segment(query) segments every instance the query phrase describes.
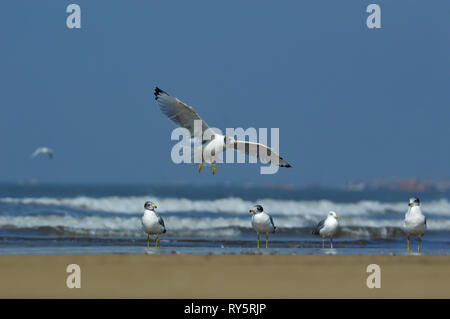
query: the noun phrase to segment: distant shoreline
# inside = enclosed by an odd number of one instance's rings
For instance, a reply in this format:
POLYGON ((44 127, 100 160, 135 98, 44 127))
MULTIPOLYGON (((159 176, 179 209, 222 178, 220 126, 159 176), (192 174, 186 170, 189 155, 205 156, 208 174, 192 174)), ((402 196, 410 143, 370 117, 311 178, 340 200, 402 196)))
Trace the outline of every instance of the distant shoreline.
POLYGON ((88 187, 104 187, 109 188, 120 187, 177 188, 181 189, 186 188, 203 188, 207 187, 234 188, 246 189, 275 190, 290 192, 313 191, 339 191, 352 193, 369 192, 375 193, 380 192, 415 193, 439 192, 446 193, 450 192, 450 178, 436 179, 432 179, 406 178, 402 179, 390 178, 379 178, 371 180, 355 182, 349 181, 339 184, 328 184, 312 183, 300 184, 276 182, 274 183, 268 183, 233 181, 215 181, 211 182, 187 181, 168 181, 151 183, 143 182, 121 182, 115 181, 103 182, 89 181, 91 182, 43 181, 33 177, 19 179, 15 181, 9 180, 0 181, 0 187, 88 187))

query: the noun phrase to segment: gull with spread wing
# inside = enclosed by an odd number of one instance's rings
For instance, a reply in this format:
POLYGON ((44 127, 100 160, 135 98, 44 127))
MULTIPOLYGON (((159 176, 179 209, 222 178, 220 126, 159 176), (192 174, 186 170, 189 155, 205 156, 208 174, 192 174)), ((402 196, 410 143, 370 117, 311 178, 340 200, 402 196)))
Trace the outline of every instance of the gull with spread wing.
POLYGON ((191 138, 195 138, 198 132, 194 132, 194 124, 196 120, 201 121, 202 137, 202 148, 200 164, 198 171, 201 172, 204 162, 213 165, 213 175, 217 169, 215 164, 217 155, 223 152, 227 149, 233 149, 245 152, 247 155, 252 156, 265 163, 269 163, 283 167, 292 167, 286 161, 267 146, 262 144, 244 141, 238 141, 231 137, 222 135, 215 132, 203 121, 193 108, 189 106, 162 90, 156 87, 154 92, 155 98, 161 110, 168 118, 181 127, 188 129, 191 135, 191 138), (210 135, 209 140, 204 136, 210 135))
POLYGON ((47 147, 39 147, 32 153, 31 158, 34 158, 41 154, 44 154, 48 155, 50 159, 53 159, 54 154, 53 150, 47 147))

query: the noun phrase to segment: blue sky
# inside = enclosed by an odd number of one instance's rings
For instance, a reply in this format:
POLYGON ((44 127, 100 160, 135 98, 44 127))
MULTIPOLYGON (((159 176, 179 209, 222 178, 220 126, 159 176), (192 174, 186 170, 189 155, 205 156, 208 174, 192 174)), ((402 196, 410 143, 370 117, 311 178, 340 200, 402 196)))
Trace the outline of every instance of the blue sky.
POLYGON ((2 42, 0 53, 0 182, 36 178, 42 182, 87 183, 235 182, 339 185, 347 181, 368 180, 376 177, 423 178, 449 178, 450 148, 450 40, 450 2, 446 1, 193 1, 34 1, 2 0, 0 15, 0 35, 2 42), (156 85, 194 107, 207 123, 223 130, 227 127, 280 127, 280 154, 294 167, 280 170, 276 175, 259 175, 259 164, 220 165, 214 177, 208 169, 199 174, 193 166, 172 164, 170 133, 175 126, 160 112, 153 98, 153 89, 156 85), (82 30, 69 30, 66 26, 66 6, 71 3, 80 4, 82 12, 82 30), (374 2, 381 6, 382 29, 370 31, 366 26, 366 6, 374 2), (29 158, 33 150, 44 144, 55 149, 55 161, 29 158))

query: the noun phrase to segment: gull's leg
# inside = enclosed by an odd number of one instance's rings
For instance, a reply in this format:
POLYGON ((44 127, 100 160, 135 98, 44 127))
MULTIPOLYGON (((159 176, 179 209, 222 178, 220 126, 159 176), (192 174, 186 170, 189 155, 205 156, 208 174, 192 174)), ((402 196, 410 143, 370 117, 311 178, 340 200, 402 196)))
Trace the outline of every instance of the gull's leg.
POLYGON ((212 174, 214 175, 216 170, 216 166, 214 162, 212 162, 213 167, 213 171, 212 174))
POLYGON ((330 237, 330 248, 333 249, 332 237, 331 239, 330 237))
POLYGON ((323 237, 322 243, 322 247, 324 250, 324 239, 323 237))
POLYGON ((156 235, 156 242, 155 247, 158 248, 159 237, 160 236, 156 235))
POLYGON ((202 154, 202 160, 198 170, 199 174, 200 173, 202 169, 204 160, 203 153, 202 154))
POLYGON ((257 234, 257 249, 261 248, 260 247, 259 243, 260 241, 260 236, 258 232, 257 234))
POLYGON ((407 250, 409 254, 410 251, 410 237, 408 234, 407 239, 407 250))
POLYGON ((268 249, 268 234, 266 234, 266 249, 268 249))
POLYGON ((149 233, 148 235, 148 239, 147 248, 149 248, 149 233))
POLYGON ((417 252, 420 253, 420 246, 421 238, 419 234, 418 239, 418 245, 417 252))

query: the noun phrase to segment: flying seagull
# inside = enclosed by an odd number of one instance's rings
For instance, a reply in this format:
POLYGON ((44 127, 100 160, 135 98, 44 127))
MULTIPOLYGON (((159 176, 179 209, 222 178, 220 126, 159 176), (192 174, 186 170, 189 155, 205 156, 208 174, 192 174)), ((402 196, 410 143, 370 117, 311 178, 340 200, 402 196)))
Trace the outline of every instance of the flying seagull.
POLYGON ((260 233, 266 233, 266 250, 268 247, 268 233, 274 233, 276 229, 272 217, 266 213, 261 205, 256 205, 248 212, 253 213, 252 220, 252 225, 253 229, 257 232, 257 247, 259 250, 260 233))
POLYGON ((41 154, 47 154, 51 160, 52 159, 53 159, 54 154, 53 150, 47 147, 40 147, 36 149, 31 156, 31 158, 35 158, 37 156, 41 154))
POLYGON ((418 245, 417 252, 420 253, 420 248, 421 236, 424 235, 427 229, 426 219, 421 210, 420 205, 420 201, 417 197, 413 197, 409 199, 408 207, 409 207, 405 215, 404 226, 405 231, 407 234, 407 245, 408 253, 410 250, 409 244, 410 240, 410 235, 417 236, 418 238, 418 245))
MULTIPOLYGON (((274 152, 268 147, 262 144, 244 141, 238 141, 231 137, 220 135, 210 129, 211 139, 205 139, 202 135, 202 154, 201 163, 198 171, 201 172, 204 162, 212 164, 213 168, 213 174, 215 174, 216 167, 215 162, 215 157, 227 149, 237 149, 266 163, 274 163, 281 167, 292 167, 284 159, 274 152)), ((154 92, 155 98, 161 110, 168 118, 181 127, 188 129, 193 139, 197 132, 194 132, 194 121, 197 120, 201 121, 202 134, 211 128, 201 119, 194 109, 157 87, 154 92)))
POLYGON ((147 201, 144 206, 144 214, 141 220, 143 229, 148 235, 147 249, 149 247, 150 235, 156 235, 155 246, 157 249, 159 240, 159 234, 166 233, 166 230, 163 219, 154 211, 157 207, 153 202, 147 201))
POLYGON ((321 220, 312 232, 313 235, 320 235, 322 238, 322 248, 324 248, 324 238, 330 238, 330 248, 333 248, 332 239, 332 238, 336 233, 338 229, 338 220, 337 222, 338 217, 334 211, 330 211, 328 214, 327 218, 321 220))

